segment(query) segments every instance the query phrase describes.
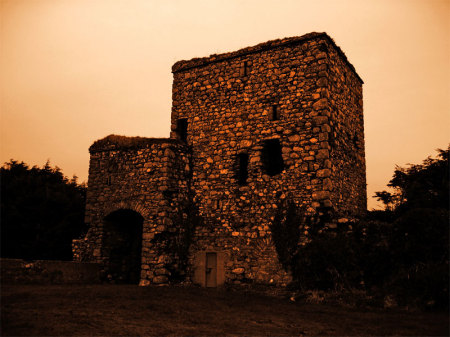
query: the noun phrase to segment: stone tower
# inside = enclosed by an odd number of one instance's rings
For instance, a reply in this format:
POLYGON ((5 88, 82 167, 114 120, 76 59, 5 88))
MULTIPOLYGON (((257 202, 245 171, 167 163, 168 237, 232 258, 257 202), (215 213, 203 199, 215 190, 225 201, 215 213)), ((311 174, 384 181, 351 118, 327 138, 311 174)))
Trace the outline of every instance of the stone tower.
POLYGON ((230 53, 178 62, 173 66, 173 100, 170 139, 109 136, 94 143, 89 150, 91 154, 86 215, 90 228, 86 238, 74 241, 74 254, 77 259, 103 262, 106 277, 120 281, 139 282, 143 285, 167 283, 175 275, 206 286, 247 282, 286 284, 290 278, 280 265, 270 232, 270 224, 280 203, 285 200, 293 202, 312 213, 319 208, 332 209, 336 222, 361 216, 366 211, 366 191, 362 91, 362 81, 342 51, 326 33, 311 33, 304 36, 271 41, 230 53))

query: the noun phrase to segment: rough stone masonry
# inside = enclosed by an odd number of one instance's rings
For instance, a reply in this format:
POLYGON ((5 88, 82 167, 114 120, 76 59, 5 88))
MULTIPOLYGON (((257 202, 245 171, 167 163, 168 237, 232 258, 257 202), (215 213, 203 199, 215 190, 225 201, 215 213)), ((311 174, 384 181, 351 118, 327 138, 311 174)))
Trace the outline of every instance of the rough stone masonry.
POLYGON ((230 53, 178 62, 173 65, 173 99, 170 139, 162 139, 116 136, 112 135, 97 141, 90 148, 90 163, 86 210, 86 222, 91 226, 85 237, 73 242, 75 260, 102 263, 104 279, 114 282, 129 282, 143 285, 166 284, 175 279, 185 279, 204 286, 213 287, 228 283, 266 283, 286 285, 291 278, 279 263, 269 226, 281 202, 290 201, 312 213, 324 208, 332 209, 335 223, 359 217, 366 209, 366 189, 362 87, 363 82, 342 51, 326 33, 311 33, 303 36, 271 41, 230 53))

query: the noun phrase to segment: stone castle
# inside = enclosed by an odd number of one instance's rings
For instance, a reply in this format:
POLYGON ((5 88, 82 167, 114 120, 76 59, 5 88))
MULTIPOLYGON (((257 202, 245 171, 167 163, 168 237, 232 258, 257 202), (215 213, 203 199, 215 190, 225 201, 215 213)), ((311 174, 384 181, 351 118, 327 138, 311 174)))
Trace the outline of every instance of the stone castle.
POLYGON ((166 284, 175 278, 184 279, 205 286, 212 287, 228 283, 252 282, 284 285, 291 279, 279 262, 270 229, 271 222, 281 202, 290 201, 312 213, 322 208, 332 209, 335 223, 344 223, 363 214, 366 209, 366 187, 362 87, 363 82, 342 51, 326 33, 311 33, 303 36, 271 41, 230 53, 178 62, 173 65, 173 100, 170 138, 152 138, 109 136, 94 143, 90 148, 90 162, 85 222, 90 226, 86 237, 73 242, 74 260, 101 262, 105 280, 143 284, 166 284))

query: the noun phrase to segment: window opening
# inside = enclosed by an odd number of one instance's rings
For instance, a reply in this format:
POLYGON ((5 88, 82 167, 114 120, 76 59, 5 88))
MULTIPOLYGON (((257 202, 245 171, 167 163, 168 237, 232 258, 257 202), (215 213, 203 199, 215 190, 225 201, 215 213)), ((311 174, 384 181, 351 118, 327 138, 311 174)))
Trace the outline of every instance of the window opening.
POLYGON ((278 106, 276 105, 272 105, 270 115, 270 120, 274 121, 279 120, 279 113, 278 106))
POLYGON ((249 155, 246 153, 242 153, 238 154, 238 178, 238 184, 242 186, 247 185, 248 173, 248 169, 249 155))
POLYGON ((240 76, 245 77, 249 75, 250 73, 250 62, 248 61, 244 61, 241 65, 240 72, 240 76))
POLYGON ((320 44, 319 46, 319 50, 323 52, 328 52, 328 48, 326 44, 320 44))
POLYGON ((222 201, 221 199, 217 199, 216 202, 216 209, 220 211, 221 210, 223 205, 222 206, 222 201))
POLYGON ((177 133, 180 140, 184 142, 187 142, 187 135, 188 121, 186 118, 182 118, 177 120, 177 133))
POLYGON ((284 162, 282 156, 282 149, 280 144, 279 139, 271 139, 269 140, 265 140, 262 151, 262 158, 263 166, 265 171, 269 176, 273 176, 281 173, 284 169, 284 162))
POLYGON ((246 61, 244 63, 244 76, 248 76, 249 74, 249 63, 250 62, 246 61))

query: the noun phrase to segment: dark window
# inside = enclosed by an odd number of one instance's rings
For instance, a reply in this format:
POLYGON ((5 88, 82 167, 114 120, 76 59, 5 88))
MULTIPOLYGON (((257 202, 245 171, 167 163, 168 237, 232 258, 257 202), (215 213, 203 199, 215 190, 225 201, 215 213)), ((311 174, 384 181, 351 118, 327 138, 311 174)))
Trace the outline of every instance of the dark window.
POLYGON ((218 199, 216 201, 216 208, 217 210, 221 210, 222 206, 222 200, 218 199))
POLYGON ((248 174, 248 169, 249 155, 246 153, 242 153, 238 154, 238 174, 237 176, 238 180, 238 184, 242 186, 247 184, 248 174))
POLYGON ((276 105, 272 105, 269 118, 270 118, 270 120, 274 121, 279 120, 279 115, 278 106, 276 105))
POLYGON ((244 61, 241 65, 240 72, 240 76, 245 77, 249 75, 250 73, 250 62, 248 61, 244 61))
POLYGON ((282 172, 284 168, 284 164, 282 156, 282 151, 280 143, 278 139, 272 139, 264 141, 262 152, 262 158, 263 166, 265 171, 269 176, 273 176, 278 174, 282 172))
POLYGON ((250 70, 249 67, 249 63, 250 62, 246 61, 244 63, 244 76, 248 76, 250 71, 248 70, 250 70))
POLYGON ((328 52, 328 48, 326 44, 320 44, 319 46, 319 50, 323 52, 328 52))
POLYGON ((177 131, 178 137, 181 141, 186 142, 187 142, 187 136, 188 120, 185 118, 181 119, 178 119, 177 122, 177 131))

